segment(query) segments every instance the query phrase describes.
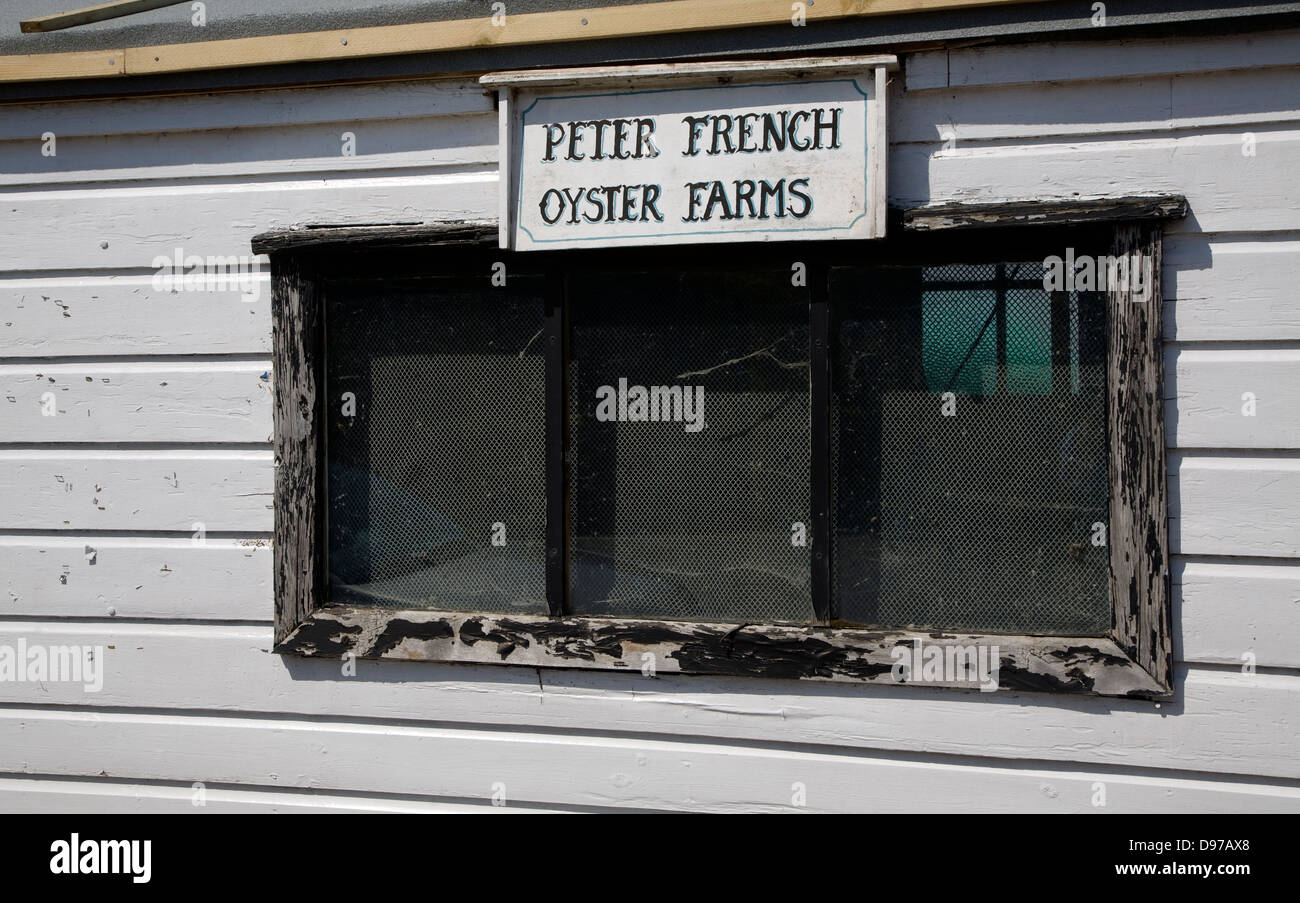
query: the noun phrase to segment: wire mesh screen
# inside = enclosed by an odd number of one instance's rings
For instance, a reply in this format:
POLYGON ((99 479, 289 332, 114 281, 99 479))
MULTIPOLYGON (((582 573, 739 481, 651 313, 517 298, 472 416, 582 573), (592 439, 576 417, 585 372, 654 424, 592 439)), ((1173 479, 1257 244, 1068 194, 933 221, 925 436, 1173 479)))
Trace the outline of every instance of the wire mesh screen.
POLYGON ((713 271, 707 274, 651 273, 589 274, 571 289, 569 394, 570 606, 575 614, 696 620, 804 622, 812 617, 809 558, 809 375, 806 289, 790 287, 789 271, 743 274, 713 271))
POLYGON ((337 603, 458 610, 545 612, 545 481, 543 285, 512 275, 507 289, 450 280, 426 280, 415 285, 374 287, 353 283, 329 287, 326 300, 327 480, 329 515, 329 565, 332 600, 337 603))
POLYGON ((999 633, 1102 634, 1111 623, 1105 526, 1108 506, 1104 295, 1093 293, 1044 291, 1042 263, 848 269, 832 271, 831 300, 838 321, 833 339, 832 446, 835 487, 833 577, 837 615, 846 621, 892 627, 912 626, 999 633))

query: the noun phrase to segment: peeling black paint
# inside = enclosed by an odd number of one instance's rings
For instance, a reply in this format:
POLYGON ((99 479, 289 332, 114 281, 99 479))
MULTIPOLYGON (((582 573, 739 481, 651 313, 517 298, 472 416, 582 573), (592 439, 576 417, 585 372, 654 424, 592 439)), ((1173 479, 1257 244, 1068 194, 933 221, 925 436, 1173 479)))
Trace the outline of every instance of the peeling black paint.
POLYGON ((1082 658, 1088 661, 1109 666, 1117 666, 1122 667, 1129 664, 1129 660, 1121 656, 1114 655, 1095 647, 1085 646, 1069 646, 1062 649, 1053 649, 1049 652, 1050 656, 1058 660, 1071 663, 1078 659, 1082 658))
POLYGON ((1067 680, 1052 674, 1033 672, 1025 668, 1003 660, 999 672, 999 686, 1008 689, 1047 692, 1090 692, 1096 684, 1092 679, 1077 669, 1070 669, 1066 672, 1067 680))
POLYGON ((276 651, 291 651, 299 654, 313 656, 341 657, 353 649, 362 630, 361 626, 356 624, 345 624, 327 617, 310 618, 301 625, 284 644, 276 647, 276 651))
POLYGON ((601 628, 595 629, 581 621, 565 620, 555 620, 531 624, 508 620, 498 622, 502 628, 529 633, 552 653, 565 658, 576 658, 587 661, 595 661, 597 656, 603 656, 621 659, 623 652, 621 643, 627 636, 619 631, 601 628))
POLYGON ((396 618, 387 623, 382 632, 378 635, 365 654, 371 657, 380 657, 400 646, 402 642, 409 639, 423 642, 454 637, 455 633, 451 623, 445 620, 415 621, 396 618))
POLYGON ((669 624, 646 623, 619 627, 603 627, 596 632, 602 638, 634 645, 678 647, 666 654, 686 673, 784 678, 827 678, 839 676, 867 679, 889 672, 893 665, 868 662, 855 650, 810 634, 772 635, 761 626, 743 624, 728 628, 714 628, 697 625, 679 627, 669 624))
POLYGON ((459 641, 470 647, 481 641, 496 643, 498 656, 504 661, 518 647, 528 648, 530 644, 529 638, 521 633, 499 628, 495 628, 489 631, 484 629, 484 618, 470 618, 462 624, 459 633, 459 641))
POLYGON ((685 642, 671 655, 684 671, 692 673, 745 675, 781 678, 828 678, 838 676, 867 680, 892 671, 892 664, 868 661, 853 650, 814 636, 773 637, 752 629, 747 632, 733 631, 719 638, 693 638, 685 642))

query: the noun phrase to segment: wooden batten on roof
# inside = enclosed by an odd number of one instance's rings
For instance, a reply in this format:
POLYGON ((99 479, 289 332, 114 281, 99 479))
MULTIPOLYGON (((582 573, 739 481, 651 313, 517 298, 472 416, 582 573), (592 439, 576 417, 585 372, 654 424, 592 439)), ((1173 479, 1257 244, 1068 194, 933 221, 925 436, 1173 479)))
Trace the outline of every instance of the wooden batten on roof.
POLYGON ((185 0, 112 0, 98 5, 21 21, 20 28, 22 33, 38 33, 54 31, 131 15, 181 3, 185 0))
MULTIPOLYGON (((660 2, 507 15, 503 25, 494 25, 490 13, 470 19, 424 22, 112 49, 101 51, 0 56, 0 82, 152 74, 458 50, 653 35, 760 26, 793 26, 790 0, 664 0, 660 2)), ((876 0, 868 5, 858 0, 821 0, 802 11, 808 23, 845 18, 1018 4, 1028 0, 876 0)))

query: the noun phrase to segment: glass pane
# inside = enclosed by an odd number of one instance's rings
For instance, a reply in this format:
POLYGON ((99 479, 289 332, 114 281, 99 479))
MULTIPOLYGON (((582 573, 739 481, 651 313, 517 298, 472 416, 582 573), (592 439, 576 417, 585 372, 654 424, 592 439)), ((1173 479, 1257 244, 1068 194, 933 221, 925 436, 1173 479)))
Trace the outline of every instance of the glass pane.
POLYGON ((958 305, 948 303, 948 292, 924 291, 921 296, 922 309, 921 313, 922 359, 928 388, 935 394, 950 391, 963 394, 985 394, 992 391, 996 378, 995 357, 997 335, 986 327, 995 308, 996 296, 993 292, 967 291, 963 293, 964 304, 958 305))
POLYGON ((832 447, 835 480, 833 586, 837 616, 845 621, 888 627, 924 627, 981 632, 1099 635, 1110 626, 1107 549, 1100 541, 1108 507, 1104 297, 1098 294, 1044 292, 1041 263, 943 267, 843 268, 832 272, 833 340, 832 447))
POLYGON ((507 289, 453 280, 428 280, 412 285, 331 285, 326 302, 327 475, 329 508, 329 570, 334 603, 483 611, 545 612, 545 481, 543 285, 512 275, 507 289))
POLYGON ((811 618, 809 551, 809 369, 806 288, 791 288, 789 270, 746 274, 713 271, 707 274, 648 272, 586 274, 571 287, 570 445, 569 462, 571 608, 575 614, 721 621, 750 620, 802 622, 811 618))

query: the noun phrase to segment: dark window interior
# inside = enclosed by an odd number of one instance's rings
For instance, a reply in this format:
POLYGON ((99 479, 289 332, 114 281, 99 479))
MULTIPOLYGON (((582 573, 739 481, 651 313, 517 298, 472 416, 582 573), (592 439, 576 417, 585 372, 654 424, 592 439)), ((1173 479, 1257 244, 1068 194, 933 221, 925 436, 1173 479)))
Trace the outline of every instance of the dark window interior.
POLYGON ((518 278, 503 290, 480 280, 429 279, 403 285, 338 282, 326 293, 327 489, 329 504, 329 571, 333 602, 456 610, 545 612, 545 532, 544 357, 539 335, 544 314, 543 280, 518 278), (356 414, 344 413, 351 392, 356 414))
POLYGON ((810 405, 807 290, 793 287, 788 269, 600 272, 575 283, 570 302, 569 452, 570 604, 574 614, 713 620, 807 621, 812 617, 808 543, 792 541, 792 524, 809 524, 810 405), (603 385, 617 390, 621 382, 630 390, 681 387, 691 405, 692 421, 677 422, 676 395, 650 406, 649 416, 671 413, 673 421, 597 418, 597 390, 603 385), (619 303, 609 304, 611 287, 617 287, 619 303))
POLYGON ((911 255, 823 243, 655 254, 536 254, 512 268, 505 288, 494 284, 482 255, 428 269, 475 275, 329 279, 325 284, 326 437, 330 587, 332 604, 698 621, 856 624, 985 632, 1100 635, 1111 625, 1107 547, 1093 542, 1107 518, 1106 349, 1105 295, 1044 290, 1042 255, 1011 263, 1001 246, 911 255), (814 548, 826 550, 830 569, 813 567, 814 548), (818 360, 828 361, 829 379, 812 378, 818 360), (804 261, 805 279, 792 281, 792 261, 804 261))

